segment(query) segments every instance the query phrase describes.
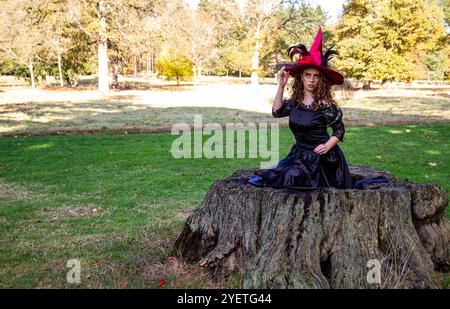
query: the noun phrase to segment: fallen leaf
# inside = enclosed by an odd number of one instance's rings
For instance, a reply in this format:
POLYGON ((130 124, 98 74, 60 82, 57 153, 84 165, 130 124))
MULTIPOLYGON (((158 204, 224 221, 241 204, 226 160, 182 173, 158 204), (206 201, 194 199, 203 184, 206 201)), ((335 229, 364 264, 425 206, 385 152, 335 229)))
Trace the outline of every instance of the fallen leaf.
POLYGON ((119 281, 119 286, 122 290, 123 289, 127 288, 128 282, 124 279, 123 279, 119 281))
POLYGON ((99 261, 95 261, 95 262, 90 263, 90 266, 94 267, 98 265, 100 262, 99 261))
POLYGON ((158 287, 161 288, 167 283, 165 279, 159 279, 158 283, 157 284, 158 287))

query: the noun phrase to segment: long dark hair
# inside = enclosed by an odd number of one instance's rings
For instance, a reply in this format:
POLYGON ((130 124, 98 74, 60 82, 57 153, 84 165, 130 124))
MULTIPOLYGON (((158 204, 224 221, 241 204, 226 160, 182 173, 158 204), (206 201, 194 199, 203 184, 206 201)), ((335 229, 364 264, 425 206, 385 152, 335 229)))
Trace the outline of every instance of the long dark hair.
MULTIPOLYGON (((312 109, 315 109, 324 107, 328 107, 331 105, 339 106, 338 105, 334 98, 334 93, 332 89, 332 85, 325 75, 320 71, 319 81, 315 90, 313 94, 314 98, 312 105, 312 109)), ((304 69, 299 71, 294 79, 292 86, 292 92, 291 99, 297 104, 303 104, 304 96, 305 95, 304 86, 301 76, 303 75, 304 69)))

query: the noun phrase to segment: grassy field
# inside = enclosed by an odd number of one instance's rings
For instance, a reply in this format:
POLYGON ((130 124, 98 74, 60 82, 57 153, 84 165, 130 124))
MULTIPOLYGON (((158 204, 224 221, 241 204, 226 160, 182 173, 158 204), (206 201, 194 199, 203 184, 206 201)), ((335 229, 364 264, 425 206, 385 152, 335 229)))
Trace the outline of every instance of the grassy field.
MULTIPOLYGON (((229 122, 278 122, 287 128, 287 118, 274 119, 270 112, 277 86, 265 85, 256 90, 246 85, 218 85, 181 91, 162 90, 158 91, 112 91, 108 96, 101 96, 94 91, 9 90, 0 96, 0 135, 33 135, 100 132, 104 133, 129 132, 170 132, 171 125, 176 122, 192 123, 194 114, 202 114, 204 122, 217 122, 223 124, 229 122)), ((339 102, 343 108, 345 123, 353 126, 362 125, 392 125, 417 123, 429 124, 450 122, 450 89, 379 89, 368 91, 357 91, 351 99, 339 102)))
MULTIPOLYGON (((239 277, 232 277, 220 282, 214 282, 205 271, 196 265, 187 264, 175 258, 172 246, 187 216, 197 207, 214 180, 226 177, 239 168, 258 167, 261 159, 173 159, 170 152, 172 142, 176 137, 166 133, 151 134, 36 136, 0 137, 0 287, 75 287, 66 283, 67 260, 78 259, 82 267, 80 288, 134 288, 138 287, 165 288, 239 287, 239 277)), ((400 179, 408 179, 414 182, 432 182, 438 184, 449 194, 450 124, 382 126, 348 126, 345 141, 340 144, 350 164, 362 164, 392 172, 400 179)), ((280 136, 280 158, 287 154, 294 140, 289 129, 282 129, 280 136)), ((445 213, 450 217, 449 206, 445 213)))

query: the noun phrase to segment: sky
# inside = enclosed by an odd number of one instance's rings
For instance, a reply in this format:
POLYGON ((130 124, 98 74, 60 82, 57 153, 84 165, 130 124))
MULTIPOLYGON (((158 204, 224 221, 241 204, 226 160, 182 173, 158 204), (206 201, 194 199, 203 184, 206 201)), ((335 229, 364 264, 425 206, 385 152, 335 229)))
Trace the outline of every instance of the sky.
MULTIPOLYGON (((328 24, 332 23, 336 21, 339 13, 340 13, 342 9, 342 4, 347 0, 332 0, 334 1, 326 0, 308 0, 308 2, 315 6, 319 5, 328 12, 329 19, 327 23, 328 24)), ((194 8, 198 4, 199 0, 185 0, 190 6, 194 8)), ((246 0, 236 0, 239 2, 238 3, 242 4, 246 0)))
POLYGON ((326 11, 327 11, 329 17, 328 24, 332 23, 336 21, 338 16, 341 12, 343 3, 347 1, 343 0, 332 0, 334 1, 326 0, 311 0, 308 2, 316 6, 319 5, 326 11))

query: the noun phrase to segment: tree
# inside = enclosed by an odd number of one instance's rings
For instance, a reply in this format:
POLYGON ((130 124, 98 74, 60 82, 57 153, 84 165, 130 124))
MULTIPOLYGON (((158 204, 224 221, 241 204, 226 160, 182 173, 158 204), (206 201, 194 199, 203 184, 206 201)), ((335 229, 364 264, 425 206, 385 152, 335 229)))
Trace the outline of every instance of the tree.
POLYGON ((247 74, 245 71, 253 69, 253 78, 261 72, 265 74, 272 71, 274 64, 286 58, 285 52, 288 47, 298 42, 302 42, 306 44, 314 39, 318 26, 324 24, 327 17, 325 12, 320 7, 315 7, 300 0, 294 0, 277 2, 263 1, 249 1, 245 7, 239 7, 236 1, 230 0, 221 1, 207 0, 202 0, 199 5, 200 9, 213 19, 216 24, 219 53, 219 59, 215 62, 217 75, 223 72, 237 72, 247 74), (272 4, 273 14, 268 17, 265 14, 272 4), (256 54, 258 59, 258 66, 255 65, 256 54), (247 58, 248 65, 242 63, 247 58), (258 29, 258 20, 262 20, 258 29), (259 33, 259 39, 256 41, 257 33, 259 33))
POLYGON ((167 7, 161 20, 165 34, 165 38, 164 49, 177 49, 179 54, 183 55, 187 58, 191 60, 194 66, 194 83, 196 83, 197 74, 201 77, 202 71, 210 60, 218 55, 216 28, 216 24, 212 18, 206 14, 204 10, 192 10, 182 1, 174 1, 167 3, 167 7))
POLYGON ((60 85, 64 87, 64 83, 62 63, 63 54, 75 43, 71 40, 70 33, 75 28, 72 26, 78 22, 79 15, 81 13, 75 1, 69 0, 65 0, 57 2, 41 0, 42 1, 35 1, 34 4, 36 13, 39 17, 43 30, 41 33, 42 38, 46 38, 43 42, 44 47, 47 58, 56 58, 60 85))
POLYGON ((78 27, 74 25, 67 35, 70 41, 70 45, 63 55, 61 61, 62 73, 64 81, 70 85, 76 85, 78 81, 79 76, 83 74, 95 74, 97 71, 96 52, 92 45, 91 39, 84 31, 77 31, 78 27))
POLYGON ((450 26, 450 0, 439 0, 438 3, 442 8, 444 13, 444 18, 446 27, 449 28, 450 26))
POLYGON ((252 64, 251 83, 256 86, 259 82, 259 78, 258 74, 259 68, 260 52, 262 45, 263 35, 263 31, 265 31, 269 21, 275 16, 277 12, 285 1, 283 0, 248 0, 245 13, 249 26, 249 33, 253 40, 253 46, 254 46, 252 58, 252 64))
POLYGON ((251 49, 248 48, 249 43, 246 39, 240 42, 236 41, 234 45, 229 45, 224 52, 226 56, 227 61, 228 65, 231 69, 239 72, 239 77, 242 77, 242 73, 248 76, 251 74, 251 60, 252 54, 251 49))
POLYGON ((242 17, 242 13, 236 1, 232 0, 226 0, 222 1, 218 4, 216 0, 201 0, 197 10, 210 17, 215 26, 215 38, 217 50, 216 57, 209 59, 208 66, 216 75, 233 74, 241 70, 241 73, 247 69, 243 69, 251 66, 251 56, 248 58, 248 52, 251 51, 251 46, 246 37, 246 26, 242 17), (249 63, 236 66, 237 62, 233 61, 238 53, 242 53, 245 51, 244 59, 240 59, 240 62, 246 61, 249 63))
MULTIPOLYGON (((310 46, 314 39, 318 28, 326 23, 327 17, 326 13, 320 6, 314 7, 310 3, 297 2, 293 2, 288 5, 282 6, 276 17, 271 20, 267 29, 263 46, 261 53, 261 59, 266 70, 273 74, 274 66, 287 57, 286 52, 287 48, 293 45, 300 43, 310 46)), ((328 43, 329 31, 324 29, 325 42, 328 43)))
POLYGON ((176 80, 178 86, 180 81, 181 80, 187 80, 193 77, 193 64, 190 60, 183 56, 173 51, 169 51, 166 55, 161 56, 156 66, 159 72, 158 76, 162 76, 169 80, 176 80))
POLYGON ((443 49, 436 52, 432 53, 426 55, 425 64, 429 72, 429 78, 433 80, 446 80, 449 76, 450 70, 449 63, 450 65, 449 58, 449 51, 447 47, 447 50, 443 49))
POLYGON ((422 183, 418 184, 396 179, 392 174, 365 166, 348 166, 354 180, 382 176, 387 178, 389 183, 362 190, 357 189, 345 190, 327 188, 305 192, 294 190, 255 187, 247 184, 250 174, 261 175, 264 170, 250 169, 237 170, 227 178, 214 181, 198 208, 187 219, 174 244, 175 251, 179 257, 205 267, 215 279, 231 276, 239 276, 243 288, 434 288, 441 286, 437 271, 446 271, 450 266, 450 254, 448 244, 449 222, 444 213, 448 200, 445 190, 433 184, 422 183))
POLYGON ((341 54, 336 64, 346 75, 368 81, 375 80, 390 81, 388 80, 407 81, 417 77, 418 72, 417 67, 422 60, 420 56, 421 51, 433 51, 443 34, 442 11, 433 0, 385 0, 381 1, 369 0, 350 0, 344 6, 343 14, 336 29, 337 39, 336 43, 341 54))
POLYGON ((108 91, 109 87, 108 74, 108 42, 115 41, 116 46, 120 45, 122 40, 131 33, 125 29, 132 29, 133 33, 139 32, 144 26, 144 17, 142 14, 152 12, 155 1, 135 0, 80 0, 80 4, 83 14, 80 25, 80 30, 85 32, 97 43, 98 59, 98 86, 100 91, 108 91), (128 22, 135 19, 128 19, 131 13, 140 17, 142 22, 137 25, 129 26, 128 22))
POLYGON ((252 50, 251 67, 251 80, 252 84, 259 84, 259 76, 260 54, 268 24, 276 16, 278 11, 286 0, 248 0, 242 11, 234 0, 221 1, 217 0, 212 0, 210 1, 203 1, 201 5, 203 8, 208 7, 208 3, 217 8, 214 10, 222 11, 221 13, 217 13, 216 16, 224 15, 230 17, 232 21, 247 39, 252 50))
POLYGON ((340 55, 336 61, 336 66, 348 76, 363 80, 367 80, 367 71, 372 62, 371 56, 372 50, 376 47, 375 36, 371 28, 376 19, 374 5, 370 0, 351 0, 344 4, 342 17, 337 27, 336 32, 337 36, 336 41, 340 55))
POLYGON ((17 1, 3 1, 2 6, 0 24, 0 52, 6 57, 11 59, 21 65, 27 67, 31 81, 32 88, 36 88, 34 69, 34 65, 39 53, 42 49, 44 39, 40 34, 42 30, 42 24, 40 24, 37 16, 33 14, 31 8, 33 8, 33 1, 25 0, 19 0, 17 1))

